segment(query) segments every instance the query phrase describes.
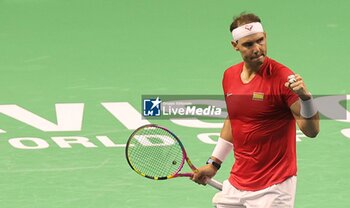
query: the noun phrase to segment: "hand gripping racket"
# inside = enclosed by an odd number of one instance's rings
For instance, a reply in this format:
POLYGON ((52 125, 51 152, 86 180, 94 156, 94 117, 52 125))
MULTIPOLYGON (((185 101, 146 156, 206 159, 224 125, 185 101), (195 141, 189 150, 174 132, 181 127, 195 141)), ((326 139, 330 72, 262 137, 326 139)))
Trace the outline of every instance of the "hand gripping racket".
MULTIPOLYGON (((185 161, 194 172, 197 168, 193 165, 188 157, 183 145, 176 135, 167 129, 163 127, 153 124, 149 124, 140 127, 131 134, 126 145, 126 156, 128 163, 133 170, 140 175, 153 180, 163 180, 178 177, 192 177, 194 173, 180 173, 180 172, 184 165, 185 161)), ((222 190, 222 184, 216 180, 208 179, 207 183, 218 190, 222 190)))

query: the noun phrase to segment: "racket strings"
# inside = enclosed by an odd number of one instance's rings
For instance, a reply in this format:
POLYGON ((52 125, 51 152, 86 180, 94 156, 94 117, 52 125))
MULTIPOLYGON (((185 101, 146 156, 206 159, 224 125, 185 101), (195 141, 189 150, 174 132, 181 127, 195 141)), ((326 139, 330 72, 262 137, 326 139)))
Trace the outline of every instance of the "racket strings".
POLYGON ((180 170, 183 165, 183 153, 182 148, 180 144, 176 138, 171 134, 165 130, 160 128, 154 127, 147 127, 142 129, 141 129, 133 135, 130 141, 128 151, 128 155, 129 161, 135 170, 147 176, 154 177, 164 177, 172 175, 176 173, 180 170))

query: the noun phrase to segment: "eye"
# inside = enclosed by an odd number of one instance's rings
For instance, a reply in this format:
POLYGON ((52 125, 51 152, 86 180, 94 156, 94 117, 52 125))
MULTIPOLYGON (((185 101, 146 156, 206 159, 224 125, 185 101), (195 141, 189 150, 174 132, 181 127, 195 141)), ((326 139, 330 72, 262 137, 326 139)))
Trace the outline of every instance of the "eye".
POLYGON ((243 46, 248 48, 253 46, 255 44, 252 42, 247 42, 242 44, 243 46))
POLYGON ((258 44, 264 44, 264 37, 263 37, 259 39, 257 41, 258 44))

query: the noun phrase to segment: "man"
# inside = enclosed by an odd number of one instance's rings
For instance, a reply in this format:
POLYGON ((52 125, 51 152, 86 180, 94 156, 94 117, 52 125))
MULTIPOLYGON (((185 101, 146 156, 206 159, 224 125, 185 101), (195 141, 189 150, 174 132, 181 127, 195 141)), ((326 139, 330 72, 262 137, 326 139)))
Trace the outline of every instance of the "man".
POLYGON ((253 14, 242 14, 235 18, 231 25, 230 30, 233 36, 232 47, 241 54, 243 61, 227 69, 224 74, 223 81, 223 86, 228 113, 228 117, 225 121, 217 144, 206 165, 198 169, 194 174, 192 180, 200 184, 206 184, 206 180, 214 176, 229 153, 234 150, 235 161, 228 180, 224 181, 223 190, 214 196, 213 202, 216 207, 266 208, 275 207, 281 208, 294 207, 297 169, 296 160, 296 124, 307 137, 316 137, 319 132, 319 116, 316 108, 313 103, 312 97, 305 85, 301 76, 295 74, 285 66, 267 57, 266 34, 263 29, 260 18, 253 14))

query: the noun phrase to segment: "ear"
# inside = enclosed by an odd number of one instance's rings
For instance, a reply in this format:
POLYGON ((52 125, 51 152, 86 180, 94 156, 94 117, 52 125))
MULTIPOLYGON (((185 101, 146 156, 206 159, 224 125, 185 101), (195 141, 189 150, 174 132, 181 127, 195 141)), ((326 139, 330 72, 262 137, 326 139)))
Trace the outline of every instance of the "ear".
POLYGON ((237 48, 238 44, 238 43, 232 40, 231 43, 233 47, 236 51, 240 51, 239 50, 238 46, 237 48))

